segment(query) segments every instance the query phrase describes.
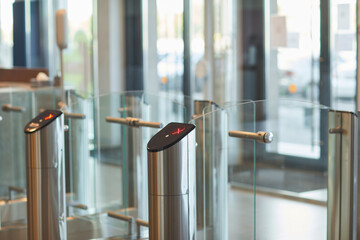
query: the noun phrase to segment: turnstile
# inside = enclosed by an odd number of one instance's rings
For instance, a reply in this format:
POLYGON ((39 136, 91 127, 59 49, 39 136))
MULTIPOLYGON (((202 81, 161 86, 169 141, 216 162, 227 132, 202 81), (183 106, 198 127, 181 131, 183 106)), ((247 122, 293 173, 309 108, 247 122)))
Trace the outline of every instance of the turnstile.
POLYGON ((147 144, 148 155, 149 217, 149 235, 152 240, 160 239, 185 240, 196 239, 196 180, 195 141, 195 126, 191 124, 175 123, 170 123, 160 131, 147 144))
POLYGON ((328 165, 328 189, 327 212, 327 239, 330 240, 350 239, 354 240, 360 238, 357 236, 358 206, 358 146, 358 122, 356 114, 350 112, 330 110, 328 114, 329 118, 329 136, 328 146, 329 150, 328 165))
POLYGON ((28 123, 25 127, 27 170, 27 200, 28 230, 28 240, 53 239, 67 239, 66 222, 66 215, 65 211, 66 207, 65 194, 64 157, 64 120, 62 111, 50 110, 46 110, 28 123))

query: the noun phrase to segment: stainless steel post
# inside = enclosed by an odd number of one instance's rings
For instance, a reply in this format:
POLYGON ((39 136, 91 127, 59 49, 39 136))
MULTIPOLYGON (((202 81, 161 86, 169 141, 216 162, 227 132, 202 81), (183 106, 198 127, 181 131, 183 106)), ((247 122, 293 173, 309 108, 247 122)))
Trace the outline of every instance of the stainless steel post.
POLYGON ((341 240, 346 239, 357 240, 357 186, 358 158, 357 152, 358 144, 358 124, 357 116, 350 112, 342 112, 329 110, 329 138, 328 177, 328 191, 327 236, 327 240, 341 240))
MULTIPOLYGON (((357 236, 360 236, 360 213, 358 210, 357 213, 357 236)), ((360 207, 360 184, 357 184, 357 207, 360 208, 359 205, 360 207)), ((357 138, 359 144, 360 134, 360 130, 359 126, 360 122, 360 118, 358 117, 358 128, 357 133, 358 131, 357 138)), ((357 145, 356 150, 357 148, 357 153, 358 161, 359 163, 360 149, 359 145, 357 145)), ((360 174, 360 165, 358 162, 357 171, 357 175, 359 178, 360 174)), ((359 116, 360 112, 359 110, 356 115, 359 116)), ((360 95, 358 95, 358 98, 360 98, 360 95)), ((358 109, 360 106, 360 105, 358 105, 358 109)))
POLYGON ((195 126, 191 124, 174 123, 170 123, 160 131, 147 144, 148 154, 149 218, 149 235, 151 240, 185 240, 196 239, 195 233, 196 231, 196 197, 195 170, 196 166, 195 159, 195 126))
POLYGON ((66 224, 65 180, 64 169, 64 120, 62 112, 53 110, 46 110, 40 114, 29 123, 25 127, 27 166, 27 190, 28 240, 55 239, 67 239, 66 224))
MULTIPOLYGON (((124 171, 122 175, 123 183, 126 183, 126 187, 123 187, 123 201, 124 205, 128 208, 137 208, 138 213, 137 214, 138 217, 145 217, 138 208, 143 205, 145 200, 144 195, 140 199, 141 193, 140 194, 141 188, 137 173, 140 171, 141 165, 137 164, 137 159, 141 159, 141 153, 139 150, 139 143, 143 136, 142 132, 132 128, 123 128, 122 134, 127 141, 122 143, 124 147, 123 151, 126 151, 124 159, 124 171)), ((120 112, 122 117, 133 117, 142 116, 144 104, 140 97, 129 95, 131 96, 125 96, 122 100, 125 107, 132 107, 129 111, 120 112)), ((144 151, 143 154, 147 154, 144 151)))

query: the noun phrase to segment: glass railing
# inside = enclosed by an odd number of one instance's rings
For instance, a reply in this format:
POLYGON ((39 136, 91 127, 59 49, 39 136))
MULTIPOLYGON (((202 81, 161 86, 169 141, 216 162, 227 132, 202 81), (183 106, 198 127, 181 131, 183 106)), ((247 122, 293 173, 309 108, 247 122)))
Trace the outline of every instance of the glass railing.
MULTIPOLYGON (((1 192, 0 215, 2 219, 1 233, 6 234, 7 229, 18 229, 20 236, 26 223, 26 160, 23 128, 32 119, 45 109, 61 109, 64 113, 65 124, 68 128, 65 132, 66 197, 67 201, 67 213, 69 224, 69 236, 85 230, 80 228, 85 225, 89 230, 88 235, 94 237, 129 236, 128 223, 108 216, 108 211, 148 221, 147 190, 147 154, 146 145, 150 138, 158 131, 160 127, 170 122, 185 122, 189 116, 183 103, 188 100, 182 96, 154 95, 137 92, 115 93, 95 97, 90 97, 83 93, 72 91, 66 91, 66 104, 60 102, 60 92, 55 88, 27 89, 13 88, 0 94, 0 102, 11 110, 0 110, 3 143, 1 151, 1 169, 5 171, 0 176, 1 192), (10 191, 15 201, 8 199, 10 191), (16 200, 21 200, 21 204, 14 204, 16 200)), ((147 230, 143 227, 145 235, 147 230)))
MULTIPOLYGON (((131 92, 106 94, 92 98, 87 98, 74 92, 68 93, 67 98, 67 105, 62 109, 65 114, 65 124, 69 127, 65 135, 66 149, 67 195, 69 224, 84 224, 97 229, 96 235, 92 230, 88 233, 93 237, 109 237, 113 236, 124 237, 132 234, 126 216, 148 222, 147 148, 147 143, 150 139, 161 127, 171 122, 185 122, 188 114, 183 104, 184 98, 155 95, 135 91, 131 92), (121 215, 122 220, 117 219, 121 215)), ((141 228, 142 234, 147 235, 147 228, 141 228)))
POLYGON ((95 161, 90 152, 94 149, 94 101, 85 93, 81 93, 70 90, 66 92, 66 104, 62 106, 61 110, 64 112, 64 124, 69 128, 65 132, 65 165, 66 185, 67 217, 87 215, 95 212, 95 165, 95 161))
MULTIPOLYGON (((154 95, 140 92, 113 93, 91 98, 73 91, 67 91, 67 104, 63 109, 68 129, 65 133, 66 151, 66 177, 69 235, 77 235, 83 225, 82 234, 94 238, 135 235, 135 227, 129 227, 130 218, 148 222, 147 143, 160 128, 171 122, 189 122, 196 126, 196 137, 197 239, 276 239, 281 238, 292 239, 296 236, 302 239, 325 239, 327 235, 328 149, 329 128, 337 129, 337 125, 328 119, 329 108, 316 104, 284 99, 273 101, 250 101, 204 106, 194 116, 190 99, 179 96, 154 95)), ((0 175, 3 198, 7 199, 10 186, 25 188, 25 156, 16 155, 24 152, 25 143, 16 145, 14 141, 24 141, 23 126, 48 104, 56 108, 58 99, 52 97, 46 98, 46 92, 17 91, 0 95, 1 106, 10 102, 11 106, 24 107, 24 111, 0 111, 2 119, 0 126, 9 137, 3 135, 7 151, 1 150, 1 164, 10 164, 8 170, 0 175), (20 163, 15 161, 23 161, 24 169, 17 169, 20 163)), ((5 208, 0 204, 0 213, 3 219, 5 208)), ((143 237, 147 237, 147 228, 141 228, 143 237)), ((26 219, 26 207, 23 212, 26 219)))
POLYGON ((165 97, 137 92, 128 92, 123 94, 109 94, 98 98, 98 106, 96 110, 97 129, 96 133, 97 183, 97 208, 101 211, 104 209, 122 209, 127 216, 127 214, 147 220, 147 153, 146 146, 151 137, 163 126, 170 122, 177 121, 183 122, 186 117, 186 112, 184 106, 165 97))
POLYGON ((226 134, 228 126, 227 114, 225 110, 215 104, 211 104, 201 110, 202 114, 195 115, 193 120, 189 122, 195 125, 196 145, 196 197, 197 219, 197 239, 228 239, 228 233, 227 229, 228 221, 228 196, 227 192, 228 176, 228 159, 227 138, 226 134))
POLYGON ((2 120, 0 126, 1 136, 0 157, 1 161, 0 174, 0 196, 4 197, 8 197, 10 193, 9 187, 17 187, 25 189, 26 185, 25 174, 25 150, 24 152, 25 144, 25 140, 22 135, 23 131, 23 127, 31 116, 31 102, 29 101, 31 98, 29 92, 24 89, 11 88, 9 92, 0 92, 0 99, 1 111, 2 120), (23 176, 25 177, 18 177, 23 176))
POLYGON ((0 114, 1 118, 0 125, 0 178, 0 225, 2 229, 6 227, 26 222, 26 155, 24 131, 24 126, 43 109, 53 109, 55 106, 53 101, 56 89, 52 88, 36 89, 37 90, 18 86, 3 86, 0 90, 0 114))
MULTIPOLYGON (((326 207, 327 185, 327 160, 328 108, 315 104, 283 99, 276 101, 260 101, 227 107, 229 122, 229 131, 239 131, 255 133, 266 132, 273 134, 273 142, 263 143, 257 141, 240 138, 229 137, 229 178, 231 185, 242 191, 231 191, 239 198, 247 195, 243 192, 248 190, 248 196, 256 193, 253 205, 253 211, 248 210, 248 214, 253 221, 253 237, 261 239, 267 237, 274 239, 283 236, 290 239, 295 236, 308 240, 310 235, 318 239, 326 239, 326 207), (308 226, 302 229, 298 226, 308 226)), ((240 236, 249 234, 242 229, 230 226, 240 236)))
POLYGON ((0 186, 0 197, 9 196, 9 186, 26 189, 25 174, 25 141, 23 129, 25 125, 43 109, 53 109, 55 105, 54 104, 53 98, 55 90, 53 88, 37 90, 33 91, 27 88, 13 87, 8 87, 4 88, 0 88, 0 115, 2 116, 2 120, 0 126, 2 132, 1 137, 0 157, 1 161, 0 186))
POLYGON ((293 239, 294 237, 304 239, 326 239, 327 229, 328 156, 328 108, 317 104, 285 99, 280 99, 276 101, 252 101, 224 104, 222 108, 207 107, 203 111, 203 115, 190 122, 196 125, 197 143, 197 151, 201 152, 197 157, 197 187, 198 211, 198 239, 293 239), (229 177, 224 169, 228 169, 229 177))

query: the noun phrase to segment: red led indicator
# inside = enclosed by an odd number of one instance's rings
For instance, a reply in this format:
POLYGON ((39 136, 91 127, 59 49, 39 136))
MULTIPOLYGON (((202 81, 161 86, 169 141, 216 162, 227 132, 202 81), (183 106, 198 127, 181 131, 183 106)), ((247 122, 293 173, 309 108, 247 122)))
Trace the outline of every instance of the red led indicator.
POLYGON ((44 120, 48 120, 54 117, 52 114, 49 114, 48 116, 44 118, 44 120))
POLYGON ((185 130, 185 126, 184 128, 179 129, 181 128, 179 128, 175 131, 170 134, 175 135, 182 133, 181 132, 185 130))

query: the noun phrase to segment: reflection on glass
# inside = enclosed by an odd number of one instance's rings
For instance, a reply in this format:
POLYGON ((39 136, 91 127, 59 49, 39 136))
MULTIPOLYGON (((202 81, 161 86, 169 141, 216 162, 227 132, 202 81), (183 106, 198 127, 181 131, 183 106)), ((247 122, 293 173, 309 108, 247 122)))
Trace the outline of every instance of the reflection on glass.
POLYGON ((75 89, 87 92, 92 92, 92 52, 92 48, 93 4, 90 0, 80 0, 78 1, 67 1, 67 9, 69 29, 68 48, 64 50, 64 81, 66 85, 70 85, 75 89))
POLYGON ((273 99, 279 97, 290 97, 300 99, 306 99, 314 102, 318 101, 319 64, 320 44, 320 7, 318 0, 295 1, 290 2, 286 1, 276 1, 270 0, 268 10, 270 19, 265 20, 270 22, 269 30, 271 36, 267 36, 268 52, 267 51, 268 58, 266 59, 268 67, 267 85, 268 89, 266 94, 268 99, 273 99))
POLYGON ((13 12, 12 8, 13 2, 16 0, 4 0, 0 1, 0 53, 1 51, 0 58, 0 68, 11 68, 13 65, 13 12))
POLYGON ((160 1, 156 1, 157 7, 157 38, 158 36, 157 42, 158 62, 157 66, 160 83, 160 89, 169 92, 182 92, 182 80, 184 72, 183 60, 184 54, 183 27, 183 0, 170 1, 162 0, 160 1))
MULTIPOLYGON (((229 176, 231 184, 241 191, 230 191, 229 204, 231 205, 231 195, 236 196, 246 208, 251 206, 254 212, 247 211, 246 215, 252 216, 254 221, 253 231, 254 239, 261 239, 265 238, 276 239, 280 238, 291 239, 295 236, 305 239, 325 239, 327 230, 326 223, 327 183, 327 170, 328 148, 327 140, 328 128, 328 108, 320 105, 286 99, 280 99, 276 101, 277 107, 270 110, 269 106, 273 106, 272 101, 260 101, 225 107, 228 114, 229 124, 229 130, 238 130, 252 132, 269 131, 274 134, 273 142, 266 144, 248 140, 242 140, 229 138, 228 142, 229 150, 229 176), (255 193, 254 203, 250 203, 245 200, 255 193), (278 114, 283 109, 287 109, 286 113, 278 114), (297 226, 307 226, 300 230, 297 226), (296 112, 304 116, 299 118, 296 112), (277 114, 271 113, 277 109, 277 114)), ((234 232, 231 228, 231 217, 241 220, 243 216, 231 216, 230 212, 229 228, 230 234, 234 232)), ((234 230, 239 234, 246 234, 246 231, 234 230)))
POLYGON ((94 153, 96 157, 96 198, 97 212, 101 212, 105 210, 114 210, 123 214, 136 217, 144 220, 148 220, 147 168, 147 152, 146 148, 148 140, 160 129, 145 127, 136 127, 131 124, 121 124, 107 121, 105 117, 112 117, 118 119, 123 119, 125 122, 138 120, 150 122, 160 122, 163 126, 170 122, 184 122, 186 112, 183 105, 178 103, 167 96, 153 95, 135 91, 120 94, 116 93, 100 96, 97 100, 99 105, 95 113, 96 118, 98 122, 97 127, 94 153))
POLYGON ((72 90, 70 91, 66 91, 67 105, 62 109, 65 115, 64 118, 65 125, 67 125, 68 129, 65 133, 65 162, 66 182, 67 204, 67 216, 80 216, 94 212, 95 206, 95 170, 94 166, 95 162, 93 156, 90 155, 90 152, 93 148, 91 144, 94 140, 94 130, 92 122, 94 121, 93 114, 93 99, 85 98, 79 93, 72 90))
POLYGON ((321 109, 321 106, 314 104, 303 102, 288 101, 282 98, 278 103, 278 107, 275 109, 270 109, 268 104, 263 104, 264 110, 271 118, 265 121, 267 128, 272 129, 273 133, 277 136, 274 140, 272 144, 267 146, 269 151, 276 153, 292 156, 298 156, 316 160, 319 160, 320 156, 321 141, 320 136, 320 130, 321 118, 319 108, 321 109), (296 134, 300 134, 297 138, 293 138, 296 134))
POLYGON ((228 180, 227 139, 227 119, 226 112, 216 105, 211 105, 207 107, 205 105, 203 111, 189 122, 196 126, 195 130, 196 140, 196 191, 197 213, 197 239, 228 239, 228 197, 227 188, 228 180))
POLYGON ((336 109, 351 111, 355 111, 356 74, 356 1, 352 0, 346 2, 337 0, 331 0, 331 18, 330 22, 331 30, 331 66, 332 106, 336 109))

